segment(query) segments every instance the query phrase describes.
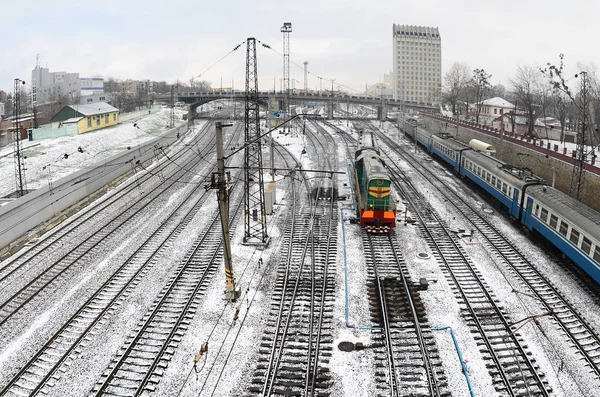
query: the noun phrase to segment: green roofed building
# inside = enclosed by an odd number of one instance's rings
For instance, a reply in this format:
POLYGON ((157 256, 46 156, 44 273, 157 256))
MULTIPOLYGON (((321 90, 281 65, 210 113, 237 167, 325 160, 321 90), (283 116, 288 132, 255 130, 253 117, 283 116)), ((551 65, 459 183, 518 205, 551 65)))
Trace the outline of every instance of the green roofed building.
POLYGON ((80 134, 116 125, 118 123, 119 113, 118 109, 104 102, 82 105, 69 105, 65 106, 51 118, 52 127, 57 128, 63 125, 73 124, 77 124, 77 133, 80 134))

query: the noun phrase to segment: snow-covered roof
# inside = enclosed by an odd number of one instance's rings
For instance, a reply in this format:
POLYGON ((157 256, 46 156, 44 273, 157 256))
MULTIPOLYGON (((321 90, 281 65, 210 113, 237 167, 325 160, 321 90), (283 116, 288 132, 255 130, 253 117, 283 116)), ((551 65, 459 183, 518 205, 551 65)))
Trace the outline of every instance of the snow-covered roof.
POLYGON ((500 97, 495 97, 482 101, 481 104, 487 106, 492 106, 506 108, 514 108, 514 104, 513 104, 506 100, 500 97))
POLYGON ((81 105, 70 105, 68 106, 85 116, 90 116, 112 112, 118 112, 118 109, 104 102, 97 102, 97 103, 81 105))

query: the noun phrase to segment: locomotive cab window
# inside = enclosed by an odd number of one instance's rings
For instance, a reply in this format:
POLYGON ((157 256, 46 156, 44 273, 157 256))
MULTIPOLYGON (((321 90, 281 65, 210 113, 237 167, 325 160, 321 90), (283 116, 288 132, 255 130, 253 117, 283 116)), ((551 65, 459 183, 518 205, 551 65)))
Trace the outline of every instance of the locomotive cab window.
POLYGON ((558 219, 555 215, 551 215, 549 224, 552 228, 556 229, 558 223, 558 219))

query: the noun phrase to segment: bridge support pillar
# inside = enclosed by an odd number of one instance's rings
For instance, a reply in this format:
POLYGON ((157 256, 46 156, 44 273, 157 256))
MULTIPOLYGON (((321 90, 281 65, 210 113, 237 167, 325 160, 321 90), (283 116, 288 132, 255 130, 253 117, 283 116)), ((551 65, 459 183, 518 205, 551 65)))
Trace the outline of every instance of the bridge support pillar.
POLYGON ((327 117, 325 117, 329 120, 331 120, 333 119, 334 103, 330 102, 328 102, 327 105, 327 117))
POLYGON ((387 117, 388 109, 387 105, 378 105, 377 110, 377 119, 381 121, 385 121, 387 117))

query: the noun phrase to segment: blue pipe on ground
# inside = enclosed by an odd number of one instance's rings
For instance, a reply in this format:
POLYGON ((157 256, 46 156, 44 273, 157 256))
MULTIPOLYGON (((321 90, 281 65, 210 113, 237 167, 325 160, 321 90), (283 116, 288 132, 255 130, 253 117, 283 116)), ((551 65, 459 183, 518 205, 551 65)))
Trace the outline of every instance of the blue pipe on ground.
POLYGON ((453 331, 452 327, 448 326, 443 327, 431 328, 432 330, 437 331, 441 331, 449 329, 453 340, 454 344, 462 369, 465 376, 471 397, 475 397, 475 394, 471 384, 469 376, 467 367, 463 359, 460 348, 459 348, 457 340, 453 331))

